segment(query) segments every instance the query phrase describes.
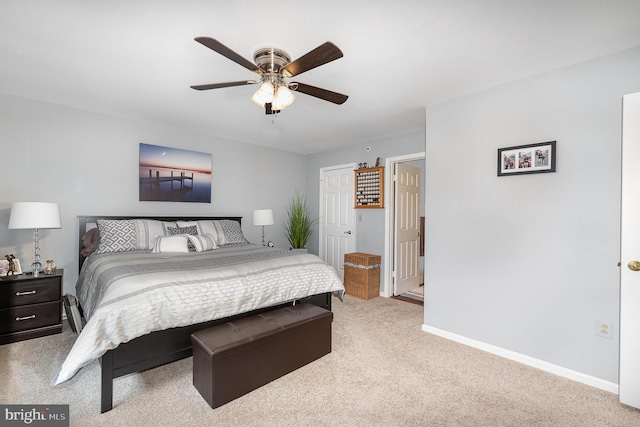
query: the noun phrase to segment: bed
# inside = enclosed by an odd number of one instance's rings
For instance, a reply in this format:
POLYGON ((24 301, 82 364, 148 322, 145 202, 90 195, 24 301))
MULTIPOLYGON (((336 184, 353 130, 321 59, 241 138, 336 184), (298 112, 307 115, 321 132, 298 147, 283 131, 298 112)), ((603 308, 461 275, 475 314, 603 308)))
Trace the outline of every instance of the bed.
POLYGON ((113 405, 113 379, 192 356, 190 336, 193 332, 218 324, 288 305, 306 302, 331 310, 332 294, 343 295, 344 288, 334 269, 315 256, 250 244, 241 233, 241 217, 153 217, 79 216, 80 253, 79 258, 80 275, 76 287, 76 296, 87 321, 52 384, 59 384, 71 378, 84 366, 99 358, 101 366, 101 412, 109 411, 113 405), (90 230, 100 228, 100 247, 87 257, 85 244, 90 230), (138 237, 130 240, 131 232, 138 237), (130 231, 122 237, 124 228, 130 231), (122 250, 131 241, 136 242, 122 250))

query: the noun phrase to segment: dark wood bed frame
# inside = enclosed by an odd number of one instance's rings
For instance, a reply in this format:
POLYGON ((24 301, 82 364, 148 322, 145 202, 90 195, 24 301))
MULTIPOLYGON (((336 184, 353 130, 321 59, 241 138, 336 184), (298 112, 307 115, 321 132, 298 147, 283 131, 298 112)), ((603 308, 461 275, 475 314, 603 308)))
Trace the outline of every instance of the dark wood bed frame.
MULTIPOLYGON (((101 413, 107 412, 113 408, 113 379, 133 373, 139 372, 192 356, 192 346, 190 337, 193 332, 236 319, 275 309, 281 307, 298 303, 308 302, 331 311, 331 292, 312 296, 293 302, 286 303, 208 322, 153 332, 121 344, 116 348, 107 352, 100 358, 101 370, 101 413)), ((79 250, 83 248, 82 237, 94 225, 98 219, 154 219, 164 221, 175 221, 216 220, 227 219, 241 222, 241 217, 184 217, 116 216, 79 216, 79 250)), ((79 253, 79 270, 86 258, 79 253)))

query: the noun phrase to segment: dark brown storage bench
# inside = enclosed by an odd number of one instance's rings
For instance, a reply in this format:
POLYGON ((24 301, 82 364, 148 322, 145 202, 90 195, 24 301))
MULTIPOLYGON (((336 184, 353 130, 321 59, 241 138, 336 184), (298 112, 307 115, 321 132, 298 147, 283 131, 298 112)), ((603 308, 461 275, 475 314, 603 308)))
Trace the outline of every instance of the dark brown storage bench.
POLYGON ((218 407, 307 364, 331 352, 331 323, 334 315, 328 310, 309 304, 299 304, 221 324, 192 334, 191 338, 193 345, 193 384, 212 408, 218 407))

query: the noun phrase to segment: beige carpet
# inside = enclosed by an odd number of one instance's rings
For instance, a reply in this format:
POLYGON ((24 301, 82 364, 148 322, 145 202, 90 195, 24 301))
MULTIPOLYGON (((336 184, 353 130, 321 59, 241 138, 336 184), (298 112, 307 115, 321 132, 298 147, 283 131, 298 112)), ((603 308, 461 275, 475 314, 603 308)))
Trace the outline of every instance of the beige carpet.
POLYGON ((99 413, 99 367, 96 361, 67 383, 52 388, 49 384, 74 340, 74 335, 66 325, 62 334, 32 340, 0 347, 0 403, 70 404, 71 426, 191 426, 195 425, 244 426, 640 426, 640 411, 622 406, 615 395, 568 380, 422 332, 423 307, 417 305, 380 297, 366 302, 346 295, 344 303, 334 299, 333 352, 321 359, 215 410, 210 408, 192 385, 191 358, 115 381, 114 410, 104 414, 99 413))

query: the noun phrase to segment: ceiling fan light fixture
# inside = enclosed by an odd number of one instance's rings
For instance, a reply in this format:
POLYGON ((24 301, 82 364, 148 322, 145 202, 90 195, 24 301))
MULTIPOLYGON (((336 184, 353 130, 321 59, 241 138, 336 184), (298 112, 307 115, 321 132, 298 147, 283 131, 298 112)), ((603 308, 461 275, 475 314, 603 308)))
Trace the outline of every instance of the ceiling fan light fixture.
POLYGON ((251 98, 251 100, 260 106, 264 108, 266 103, 271 103, 274 97, 274 92, 275 92, 273 84, 266 80, 254 94, 251 98))
POLYGON ((285 84, 278 87, 272 101, 273 105, 273 109, 278 110, 282 110, 293 103, 295 99, 295 96, 291 90, 285 84))
POLYGON ((250 99, 256 104, 261 107, 264 108, 264 107, 266 103, 265 102, 261 102, 258 98, 257 93, 257 91, 250 99))

